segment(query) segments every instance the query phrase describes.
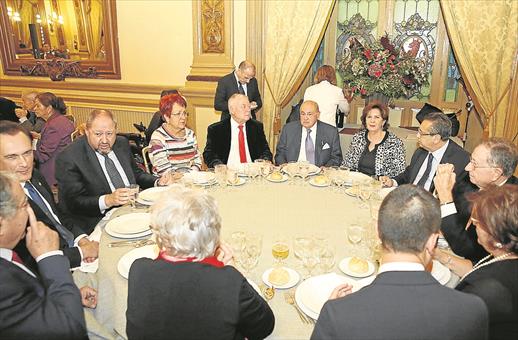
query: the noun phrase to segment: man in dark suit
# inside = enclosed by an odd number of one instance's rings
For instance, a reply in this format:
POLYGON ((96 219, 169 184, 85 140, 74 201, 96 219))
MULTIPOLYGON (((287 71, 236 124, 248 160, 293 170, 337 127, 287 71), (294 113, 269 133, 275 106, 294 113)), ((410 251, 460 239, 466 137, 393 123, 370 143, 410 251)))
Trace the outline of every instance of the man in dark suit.
POLYGON ((450 139, 452 125, 450 120, 444 113, 436 112, 426 115, 417 132, 419 147, 414 153, 410 163, 403 173, 392 179, 381 175, 380 180, 384 186, 390 187, 394 185, 413 184, 423 187, 430 192, 434 192, 434 185, 433 180, 438 164, 453 164, 455 171, 457 183, 462 184, 467 175, 465 168, 469 161, 469 153, 467 152, 450 139))
POLYGON ((488 311, 483 301, 477 296, 461 293, 438 283, 425 269, 432 260, 439 234, 440 222, 440 210, 438 201, 428 192, 421 188, 413 185, 403 185, 387 195, 380 208, 378 223, 378 234, 382 243, 381 267, 373 283, 351 294, 352 285, 337 286, 321 311, 311 339, 353 339, 357 340, 396 339, 400 340, 427 339, 488 339, 488 311))
POLYGON ((275 163, 279 165, 293 161, 307 161, 317 166, 339 166, 343 160, 339 136, 336 127, 329 125, 318 120, 320 112, 317 103, 313 101, 305 101, 300 108, 300 120, 286 124, 282 130, 277 147, 275 157, 275 163))
POLYGON ((206 145, 203 154, 204 160, 208 167, 211 168, 218 164, 226 164, 230 167, 237 167, 242 163, 247 163, 252 162, 257 159, 264 159, 272 162, 272 154, 266 139, 262 123, 258 121, 250 119, 250 113, 251 107, 247 97, 241 94, 235 94, 230 97, 229 101, 230 117, 222 121, 213 124, 208 127, 206 145))
MULTIPOLYGON (((0 170, 12 172, 16 175, 29 200, 29 204, 35 213, 37 219, 56 231, 60 237, 60 248, 68 259, 72 268, 80 266, 82 259, 86 261, 94 261, 98 256, 98 242, 93 242, 88 239, 82 230, 74 225, 73 221, 66 220, 58 210, 53 197, 51 189, 41 174, 33 168, 33 155, 31 139, 27 131, 17 123, 5 121, 0 121, 0 170)), ((16 250, 27 266, 32 269, 36 269, 36 264, 25 246, 25 239, 17 245, 16 250)))
POLYGON ((22 108, 15 108, 15 113, 19 120, 21 126, 28 131, 33 131, 37 133, 40 133, 45 123, 44 119, 36 116, 35 111, 36 102, 36 98, 38 94, 36 91, 29 91, 27 92, 22 92, 22 108))
POLYGON ((442 220, 441 231, 453 251, 458 255, 470 260, 474 263, 488 255, 487 251, 477 242, 478 237, 474 227, 465 228, 471 215, 471 206, 464 194, 470 191, 485 190, 495 186, 500 186, 506 184, 513 184, 518 185, 518 179, 513 175, 518 164, 518 148, 509 141, 501 138, 492 138, 478 145, 473 151, 470 161, 464 169, 469 172, 469 183, 463 186, 468 189, 462 191, 454 190, 455 176, 451 165, 447 164, 439 166, 435 180, 437 195, 441 203, 442 220))
POLYGON ((58 235, 42 223, 37 221, 16 176, 2 171, 0 175, 0 291, 0 334, 3 339, 27 339, 31 338, 46 339, 87 339, 86 329, 80 292, 73 282, 67 258, 58 250, 59 242, 58 235), (39 276, 35 274, 23 264, 16 252, 11 251, 15 246, 26 235, 27 247, 32 255, 38 262, 39 276), (26 228, 28 219, 30 226, 26 228))
POLYGON ((247 96, 249 100, 252 109, 251 114, 253 119, 256 120, 256 113, 262 106, 262 102, 255 74, 256 72, 255 65, 249 61, 244 60, 235 71, 221 78, 218 83, 215 95, 214 105, 214 109, 222 112, 220 120, 222 121, 230 116, 228 102, 229 98, 234 94, 239 93, 247 96))
POLYGON ((117 124, 112 113, 107 110, 93 110, 87 121, 85 135, 77 139, 65 149, 56 159, 56 177, 59 189, 59 207, 68 218, 72 218, 78 226, 87 233, 91 232, 99 221, 110 208, 127 204, 134 193, 126 186, 137 183, 142 190, 157 185, 167 185, 172 181, 172 177, 169 173, 159 179, 145 172, 137 166, 131 152, 128 140, 123 137, 118 137, 116 133, 117 124))

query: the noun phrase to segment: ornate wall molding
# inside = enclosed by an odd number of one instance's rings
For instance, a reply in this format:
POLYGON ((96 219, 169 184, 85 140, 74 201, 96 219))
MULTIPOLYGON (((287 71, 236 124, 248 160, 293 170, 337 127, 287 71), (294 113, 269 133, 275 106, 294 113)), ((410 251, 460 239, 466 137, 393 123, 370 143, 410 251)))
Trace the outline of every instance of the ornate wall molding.
POLYGON ((225 49, 225 25, 224 18, 225 12, 223 0, 206 0, 201 2, 201 12, 202 50, 203 53, 224 53, 225 49))

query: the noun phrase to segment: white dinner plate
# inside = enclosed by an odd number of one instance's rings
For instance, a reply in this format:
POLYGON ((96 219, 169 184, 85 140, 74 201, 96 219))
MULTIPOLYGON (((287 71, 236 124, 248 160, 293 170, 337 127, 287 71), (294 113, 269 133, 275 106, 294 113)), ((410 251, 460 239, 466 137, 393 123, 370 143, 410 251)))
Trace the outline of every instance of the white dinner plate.
MULTIPOLYGON (((316 174, 320 173, 321 169, 317 166, 313 164, 309 164, 309 167, 308 176, 316 175, 316 174)), ((297 164, 295 163, 289 163, 281 169, 285 173, 289 173, 290 171, 290 167, 294 165, 291 164, 297 164)))
POLYGON ((351 257, 346 257, 340 261, 339 266, 340 270, 344 273, 348 275, 353 277, 362 278, 370 276, 375 273, 375 268, 374 264, 370 261, 366 260, 368 264, 368 268, 367 272, 363 273, 357 273, 349 269, 349 261, 353 258, 351 257))
POLYGON ((346 283, 353 285, 353 293, 362 288, 354 279, 353 279, 337 274, 333 272, 333 273, 326 274, 312 277, 305 280, 297 287, 295 294, 295 300, 297 304, 305 314, 314 319, 318 319, 319 314, 323 306, 328 299, 332 292, 337 286, 346 283))
POLYGON ((192 172, 186 173, 184 174, 184 178, 192 180, 193 183, 197 185, 203 185, 205 186, 214 184, 216 182, 216 178, 214 173, 213 172, 193 171, 192 172))
POLYGON ((155 244, 153 245, 144 246, 140 248, 136 248, 128 252, 120 258, 118 262, 117 269, 120 275, 126 279, 128 279, 129 272, 132 264, 136 260, 140 258, 145 258, 156 259, 159 253, 159 247, 155 244))
POLYGON ((265 284, 269 286, 272 286, 277 289, 286 289, 290 288, 294 286, 299 282, 300 278, 300 277, 299 273, 294 270, 290 268, 285 267, 281 267, 284 269, 289 273, 290 277, 289 281, 284 285, 276 285, 270 282, 268 278, 270 273, 274 268, 267 269, 262 275, 262 279, 265 284))
POLYGON ((162 187, 152 187, 142 191, 138 194, 137 202, 146 205, 151 205, 156 201, 159 199, 162 194, 169 189, 166 185, 162 187))
POLYGON ((330 184, 330 180, 328 179, 323 183, 318 183, 314 180, 318 177, 313 177, 309 179, 308 183, 313 186, 318 187, 328 187, 330 184))
POLYGON ((233 183, 233 184, 227 181, 228 185, 233 186, 240 186, 246 183, 246 179, 241 177, 237 177, 237 182, 233 183))
POLYGON ((106 227, 109 231, 117 234, 130 235, 135 234, 139 234, 148 231, 150 228, 150 213, 130 213, 128 214, 122 215, 111 220, 107 223, 106 227))
POLYGON ((433 265, 432 269, 431 274, 437 281, 443 285, 446 285, 449 281, 451 277, 451 273, 449 269, 438 261, 437 260, 433 260, 433 265))
POLYGON ((359 189, 358 187, 349 187, 344 190, 345 194, 352 197, 357 197, 357 196, 359 189))
POLYGON ((286 182, 289 178, 289 176, 285 174, 281 174, 282 176, 282 178, 280 179, 275 179, 271 178, 271 174, 265 178, 267 179, 267 180, 274 183, 279 183, 286 182))

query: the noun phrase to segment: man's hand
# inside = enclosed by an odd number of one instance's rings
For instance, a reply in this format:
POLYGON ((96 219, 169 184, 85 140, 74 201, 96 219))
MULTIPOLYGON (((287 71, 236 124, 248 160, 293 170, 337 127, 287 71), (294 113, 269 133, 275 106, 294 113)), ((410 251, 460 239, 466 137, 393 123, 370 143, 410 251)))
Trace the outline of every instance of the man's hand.
POLYGON ((439 164, 437 168, 436 173, 434 180, 435 188, 437 192, 438 197, 441 203, 453 202, 453 198, 452 191, 455 183, 456 177, 454 171, 454 166, 451 164, 439 164))
POLYGON ((219 261, 223 262, 226 266, 227 265, 233 260, 233 252, 231 248, 227 243, 221 242, 219 246, 216 250, 215 255, 219 261))
POLYGON ((99 247, 99 243, 95 241, 90 241, 87 237, 83 237, 78 243, 78 245, 81 249, 81 251, 83 255, 83 261, 87 263, 89 263, 95 261, 98 257, 99 247))
POLYGON ((382 183, 383 187, 392 187, 393 185, 393 181, 387 176, 380 176, 379 179, 380 182, 382 183))
POLYGON ((23 118, 27 116, 27 111, 23 109, 19 108, 16 108, 15 111, 16 116, 20 119, 21 118, 23 118))
POLYGON ((179 172, 172 171, 168 171, 162 175, 158 181, 158 185, 161 186, 165 186, 170 185, 180 180, 183 176, 183 174, 179 172))
POLYGON ((256 109, 258 106, 256 102, 255 101, 251 101, 253 102, 250 102, 250 106, 252 110, 256 109))
POLYGON ((30 131, 30 133, 33 139, 39 139, 41 138, 41 134, 33 131, 30 131))
POLYGON ((105 196, 105 204, 110 208, 114 206, 120 206, 128 203, 130 199, 133 195, 133 190, 128 188, 119 188, 110 194, 105 196))
POLYGON ((342 284, 336 287, 332 292, 329 298, 329 300, 331 300, 344 297, 352 293, 352 286, 353 285, 345 283, 347 284, 342 284))
POLYGON ((82 304, 84 306, 90 308, 95 308, 97 304, 97 291, 89 286, 85 286, 81 288, 80 289, 82 304))
POLYGON ((49 228, 41 222, 37 221, 33 211, 31 207, 27 205, 27 210, 29 218, 29 225, 27 228, 26 238, 26 242, 27 248, 34 259, 35 259, 41 255, 51 251, 59 250, 59 237, 57 233, 49 228))

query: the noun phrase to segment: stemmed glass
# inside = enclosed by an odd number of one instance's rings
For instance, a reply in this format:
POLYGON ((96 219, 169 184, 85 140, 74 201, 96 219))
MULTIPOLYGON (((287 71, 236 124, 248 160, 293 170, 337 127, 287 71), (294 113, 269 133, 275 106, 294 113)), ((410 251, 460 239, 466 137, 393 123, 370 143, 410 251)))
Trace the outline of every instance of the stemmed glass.
POLYGON ((302 184, 304 187, 306 178, 308 176, 309 170, 309 163, 305 161, 301 161, 303 162, 299 162, 298 170, 300 175, 302 179, 302 184))
POLYGON ((331 272, 334 267, 335 263, 335 253, 334 249, 331 245, 327 244, 326 244, 321 247, 320 260, 320 266, 322 270, 323 273, 327 273, 331 272))
POLYGON ((359 197, 362 204, 361 206, 365 208, 366 206, 368 209, 368 202, 372 195, 372 189, 370 185, 370 184, 365 183, 361 183, 359 187, 359 193, 358 197, 359 197))
POLYGON ((262 249, 262 236, 254 233, 248 233, 245 238, 245 243, 241 258, 241 264, 246 274, 250 274, 253 269, 257 266, 258 262, 262 249))
POLYGON ((289 254, 289 245, 287 241, 283 238, 277 238, 272 246, 272 254, 275 260, 275 265, 279 267, 283 266, 284 262, 284 260, 288 258, 289 254))
POLYGON ((227 168, 226 174, 227 182, 232 186, 236 185, 238 182, 238 175, 237 171, 233 169, 227 168))
POLYGON ((297 175, 298 170, 298 166, 297 162, 288 162, 290 163, 286 164, 284 168, 286 173, 289 177, 289 185, 295 185, 295 179, 297 175))
POLYGON ((320 254, 320 250, 316 244, 314 243, 316 242, 311 242, 309 245, 302 250, 302 262, 308 273, 307 277, 311 277, 313 273, 314 270, 318 264, 320 260, 319 258, 320 254))
POLYGON ((352 246, 353 249, 355 253, 359 250, 359 245, 362 241, 364 233, 364 228, 356 224, 351 224, 351 225, 347 227, 347 237, 352 246))
POLYGON ((216 180, 219 186, 224 189, 227 185, 227 166, 224 164, 217 164, 219 165, 215 165, 214 170, 216 178, 216 180))
POLYGON ((136 209, 136 200, 138 197, 139 189, 139 185, 137 184, 131 184, 125 187, 128 189, 129 189, 129 193, 130 195, 129 200, 132 211, 136 209))

